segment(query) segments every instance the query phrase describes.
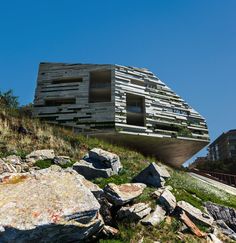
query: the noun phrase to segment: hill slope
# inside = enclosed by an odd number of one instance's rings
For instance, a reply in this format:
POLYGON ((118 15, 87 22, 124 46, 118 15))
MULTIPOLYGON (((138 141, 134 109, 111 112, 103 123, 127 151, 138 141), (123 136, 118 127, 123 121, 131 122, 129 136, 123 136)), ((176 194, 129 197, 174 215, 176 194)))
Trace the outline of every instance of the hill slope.
MULTIPOLYGON (((123 147, 116 146, 94 138, 87 138, 82 135, 76 135, 71 130, 60 127, 47 124, 36 119, 14 115, 3 109, 0 112, 0 158, 10 154, 17 154, 23 157, 28 153, 37 149, 54 149, 57 155, 68 155, 75 161, 80 160, 88 150, 97 147, 115 153, 119 155, 124 168, 121 174, 105 179, 103 178, 95 179, 94 182, 103 188, 107 183, 112 182, 118 184, 130 182, 134 176, 138 174, 142 169, 146 167, 149 162, 154 161, 154 159, 145 157, 141 154, 123 147)), ((203 208, 203 202, 210 201, 227 206, 236 207, 236 197, 230 195, 223 191, 205 184, 189 176, 186 172, 168 168, 172 178, 168 180, 167 184, 173 187, 173 192, 177 200, 184 200, 199 208, 203 208)), ((151 228, 148 230, 142 226, 123 224, 119 225, 120 233, 114 240, 101 240, 101 242, 137 242, 140 238, 144 237, 146 243, 156 239, 162 240, 164 242, 178 242, 180 238, 178 234, 180 227, 180 222, 172 218, 164 222, 157 227, 151 228)), ((156 189, 147 187, 144 192, 140 197, 135 200, 138 202, 149 202, 155 205, 155 200, 151 197, 151 193, 156 189)), ((185 234, 183 240, 186 242, 205 242, 205 240, 197 238, 190 234, 185 234)))

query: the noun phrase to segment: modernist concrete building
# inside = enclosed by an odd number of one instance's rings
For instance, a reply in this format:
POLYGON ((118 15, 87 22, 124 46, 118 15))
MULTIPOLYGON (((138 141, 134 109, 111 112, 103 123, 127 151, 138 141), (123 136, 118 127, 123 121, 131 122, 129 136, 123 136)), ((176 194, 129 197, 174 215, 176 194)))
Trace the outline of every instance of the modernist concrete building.
POLYGON ((209 138, 207 126, 204 118, 187 104, 183 99, 174 92, 152 73, 148 69, 116 65, 73 64, 53 63, 41 63, 39 69, 34 104, 34 114, 35 116, 49 121, 55 123, 73 127, 75 132, 82 132, 92 136, 100 137, 116 143, 124 144, 132 147, 146 154, 155 156, 161 160, 176 166, 179 166, 208 144, 209 138))
POLYGON ((229 130, 229 131, 222 134, 213 142, 209 145, 208 150, 208 159, 211 161, 219 161, 232 160, 236 161, 236 129, 232 130, 229 130))

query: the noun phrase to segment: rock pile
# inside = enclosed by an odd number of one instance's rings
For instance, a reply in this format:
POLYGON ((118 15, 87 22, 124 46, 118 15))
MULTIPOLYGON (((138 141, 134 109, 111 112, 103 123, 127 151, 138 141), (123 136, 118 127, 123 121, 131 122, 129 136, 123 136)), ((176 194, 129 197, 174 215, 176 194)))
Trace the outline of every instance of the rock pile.
POLYGON ((164 186, 170 175, 167 168, 154 162, 150 164, 133 179, 133 183, 126 183, 118 185, 113 183, 108 183, 103 189, 88 180, 99 177, 109 177, 117 174, 123 169, 118 155, 96 148, 87 153, 81 161, 75 163, 72 168, 64 169, 60 168, 71 162, 69 157, 55 155, 54 150, 37 150, 27 155, 25 159, 14 155, 0 159, 0 242, 82 242, 93 239, 102 235, 113 236, 119 232, 117 225, 122 221, 154 227, 171 217, 179 219, 183 224, 184 228, 189 230, 195 235, 206 239, 210 242, 217 242, 218 239, 214 230, 209 234, 204 233, 197 227, 198 223, 203 224, 210 228, 218 230, 236 240, 236 215, 235 210, 208 202, 204 212, 184 201, 177 201, 174 195, 174 190, 169 186, 164 186), (151 206, 149 202, 138 202, 137 198, 142 195, 148 186, 156 187, 156 191, 152 195, 156 200, 156 204, 151 206), (54 164, 49 169, 38 170, 32 169, 36 160, 50 159, 54 164))

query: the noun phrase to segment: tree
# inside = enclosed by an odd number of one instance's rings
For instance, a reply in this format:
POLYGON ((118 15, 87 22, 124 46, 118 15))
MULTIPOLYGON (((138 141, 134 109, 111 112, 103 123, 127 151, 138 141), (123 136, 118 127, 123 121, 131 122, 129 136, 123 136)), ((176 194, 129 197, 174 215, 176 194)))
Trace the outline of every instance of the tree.
POLYGON ((5 92, 1 92, 0 90, 0 104, 1 106, 5 106, 5 107, 13 109, 17 109, 19 105, 18 98, 18 97, 13 95, 13 90, 11 89, 5 92))

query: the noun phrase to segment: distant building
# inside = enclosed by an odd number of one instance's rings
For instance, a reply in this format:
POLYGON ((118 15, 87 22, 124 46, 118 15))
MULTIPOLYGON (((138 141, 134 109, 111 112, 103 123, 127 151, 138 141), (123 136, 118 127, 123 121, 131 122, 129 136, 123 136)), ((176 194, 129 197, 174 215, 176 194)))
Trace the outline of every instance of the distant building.
POLYGON ((206 157, 197 157, 193 163, 188 166, 190 170, 191 169, 198 167, 196 166, 203 164, 207 161, 208 161, 208 158, 206 157))
POLYGON ((139 68, 126 66, 105 64, 75 64, 53 63, 41 63, 39 69, 34 102, 34 116, 48 121, 52 123, 73 127, 74 131, 101 138, 117 143, 130 146, 143 153, 154 156, 163 161, 176 166, 180 165, 190 158, 209 143, 209 137, 208 130, 205 119, 185 102, 182 98, 173 91, 150 71, 144 68, 139 68))
POLYGON ((217 161, 232 160, 236 160, 236 129, 232 130, 227 131, 229 132, 224 133, 218 137, 215 141, 210 144, 208 150, 208 159, 212 161, 217 161))

